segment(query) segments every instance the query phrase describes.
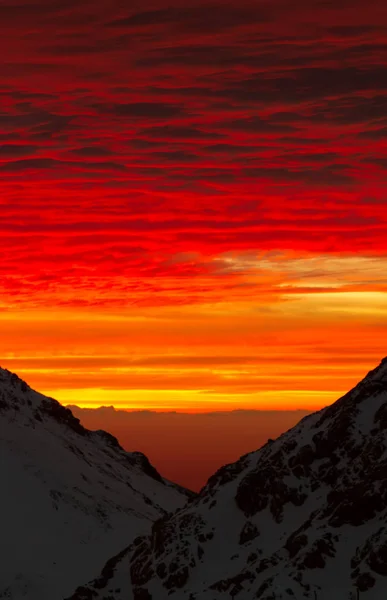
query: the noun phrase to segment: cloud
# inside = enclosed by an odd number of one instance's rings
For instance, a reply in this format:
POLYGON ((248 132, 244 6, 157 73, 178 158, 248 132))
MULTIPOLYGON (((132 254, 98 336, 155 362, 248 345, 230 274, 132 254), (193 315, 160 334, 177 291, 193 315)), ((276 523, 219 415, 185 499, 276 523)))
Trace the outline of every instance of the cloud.
POLYGON ((375 122, 376 125, 379 120, 387 121, 387 95, 379 94, 371 98, 359 96, 345 96, 332 100, 327 101, 323 109, 316 110, 311 117, 311 120, 326 122, 335 122, 339 124, 350 125, 361 123, 370 123, 375 122))
POLYGON ((84 147, 75 148, 69 151, 73 154, 78 156, 87 158, 92 157, 104 157, 114 155, 114 154, 110 149, 98 146, 82 146, 84 147))
POLYGON ((371 128, 364 131, 360 131, 357 136, 361 139, 372 140, 378 140, 383 139, 387 137, 387 126, 376 129, 371 129, 371 128))
POLYGON ((69 132, 74 129, 71 116, 56 114, 49 111, 33 105, 27 102, 18 104, 16 112, 0 113, 0 126, 3 131, 20 132, 28 132, 33 139, 48 140, 55 136, 64 132, 69 132))
POLYGON ((242 131, 246 133, 256 134, 263 133, 267 134, 274 133, 285 133, 297 131, 297 127, 292 125, 283 123, 283 124, 274 123, 258 117, 248 117, 250 118, 231 121, 223 126, 226 128, 233 130, 242 131))
POLYGON ((276 182, 283 182, 287 183, 298 182, 302 182, 308 184, 323 186, 332 186, 353 185, 354 181, 350 174, 350 170, 337 165, 315 168, 309 168, 305 167, 298 169, 293 169, 286 167, 250 167, 243 170, 244 176, 257 179, 269 179, 276 182))
POLYGON ((362 37, 366 35, 373 35, 382 29, 379 25, 375 24, 368 24, 366 25, 335 25, 327 28, 328 32, 332 34, 339 39, 346 38, 346 37, 353 38, 362 37))
MULTIPOLYGON (((79 167, 78 162, 62 161, 49 158, 33 158, 10 161, 0 165, 0 171, 14 173, 29 170, 37 170, 60 169, 65 170, 70 167, 70 168, 79 167)), ((125 169, 124 165, 113 162, 102 161, 100 162, 82 162, 82 169, 89 170, 95 170, 96 172, 114 170, 120 171, 125 169)))
POLYGON ((0 98, 1 248, 3 258, 0 288, 2 303, 23 305, 62 302, 115 307, 126 302, 158 304, 195 303, 223 299, 226 288, 231 302, 256 284, 234 272, 235 281, 220 282, 219 274, 208 269, 211 259, 229 251, 296 249, 303 256, 309 253, 386 253, 385 183, 387 108, 385 16, 376 0, 366 2, 278 1, 275 6, 264 0, 219 3, 191 0, 187 3, 154 1, 146 6, 135 0, 130 4, 67 0, 19 0, 0 3, 0 18, 9 31, 17 32, 2 49, 0 98), (199 253, 204 260, 174 264, 171 256, 199 253))
POLYGON ((267 73, 262 73, 241 80, 230 86, 226 86, 212 94, 217 97, 227 98, 233 101, 253 103, 255 99, 259 107, 273 103, 277 104, 285 102, 289 104, 347 95, 351 93, 365 92, 371 90, 379 92, 387 89, 387 74, 382 65, 370 65, 366 70, 356 66, 314 67, 305 66, 281 73, 274 78, 267 73))
POLYGON ((148 155, 151 160, 155 160, 157 162, 161 161, 161 162, 184 163, 190 163, 195 162, 200 160, 200 157, 190 152, 182 150, 176 150, 178 151, 162 152, 154 152, 148 155))
POLYGON ((160 102, 132 102, 134 103, 117 104, 106 107, 106 111, 116 117, 121 117, 155 119, 167 119, 186 115, 184 109, 178 105, 160 102))
POLYGON ((387 167, 387 157, 370 157, 365 159, 367 162, 375 165, 383 169, 386 169, 387 167))
POLYGON ((166 9, 162 9, 138 12, 110 21, 107 26, 127 29, 143 27, 168 27, 174 30, 184 30, 188 32, 196 32, 205 33, 222 31, 250 25, 252 20, 261 23, 267 18, 267 11, 262 3, 260 7, 245 5, 236 6, 226 3, 218 3, 210 1, 204 6, 200 4, 196 6, 171 6, 166 9))
POLYGON ((16 158, 18 157, 36 153, 38 149, 37 146, 18 144, 4 144, 0 146, 0 159, 16 158))
POLYGON ((217 139, 225 137, 223 133, 207 131, 192 126, 164 125, 165 126, 149 127, 142 130, 142 134, 147 137, 168 141, 173 140, 208 140, 217 139))

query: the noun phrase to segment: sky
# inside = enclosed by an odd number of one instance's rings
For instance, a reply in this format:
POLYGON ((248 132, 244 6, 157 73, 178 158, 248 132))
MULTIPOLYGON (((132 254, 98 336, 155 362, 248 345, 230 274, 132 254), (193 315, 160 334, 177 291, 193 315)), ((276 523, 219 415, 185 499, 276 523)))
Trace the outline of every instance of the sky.
POLYGON ((387 5, 379 0, 253 0, 226 1, 174 0, 2 0, 0 4, 0 332, 0 364, 21 374, 31 385, 63 402, 91 408, 106 405, 121 408, 198 412, 243 409, 315 409, 329 404, 358 381, 387 354, 387 68, 387 5))

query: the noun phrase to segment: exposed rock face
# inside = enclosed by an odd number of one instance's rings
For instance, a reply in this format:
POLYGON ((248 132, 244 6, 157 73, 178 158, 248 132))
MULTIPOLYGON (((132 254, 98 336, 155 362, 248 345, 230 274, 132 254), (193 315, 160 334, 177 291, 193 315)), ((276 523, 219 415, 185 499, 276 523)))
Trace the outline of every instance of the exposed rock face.
MULTIPOLYGON (((154 522, 184 505, 193 494, 163 479, 141 452, 127 453, 113 436, 103 431, 87 431, 70 411, 57 402, 34 391, 23 381, 8 371, 0 369, 0 478, 1 482, 0 511, 2 518, 0 542, 0 597, 16 600, 61 600, 73 592, 76 586, 96 576, 108 558, 115 555, 106 565, 95 585, 101 590, 113 576, 124 555, 121 551, 141 534, 149 533, 154 522)), ((78 590, 78 598, 93 598, 89 589, 78 590)))
POLYGON ((387 358, 372 372, 351 391, 331 406, 305 418, 295 427, 260 449, 221 469, 211 477, 196 499, 170 517, 157 522, 150 535, 142 537, 141 552, 131 553, 130 571, 137 596, 156 600, 222 600, 235 597, 239 600, 251 600, 255 598, 312 598, 316 591, 318 600, 347 599, 357 586, 364 599, 384 600, 387 587, 387 421, 387 358), (147 571, 141 577, 137 576, 140 569, 147 571))

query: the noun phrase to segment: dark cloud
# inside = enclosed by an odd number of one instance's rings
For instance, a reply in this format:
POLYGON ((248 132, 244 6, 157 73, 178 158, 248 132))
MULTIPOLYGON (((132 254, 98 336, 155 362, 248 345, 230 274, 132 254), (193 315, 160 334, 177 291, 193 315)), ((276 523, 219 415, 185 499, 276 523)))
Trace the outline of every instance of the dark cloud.
POLYGON ((199 161, 200 157, 190 152, 185 151, 181 150, 175 150, 177 151, 163 152, 154 152, 149 155, 151 160, 153 159, 157 161, 177 163, 189 163, 199 161))
POLYGON ((289 70, 289 68, 303 68, 321 64, 322 61, 331 63, 344 60, 349 61, 359 59, 363 55, 386 51, 386 45, 366 44, 360 44, 347 48, 339 49, 329 46, 317 48, 312 40, 307 44, 300 44, 298 38, 291 42, 281 44, 266 40, 258 36, 249 43, 234 45, 223 45, 219 42, 205 43, 194 43, 164 48, 161 53, 158 48, 149 49, 135 60, 136 66, 146 68, 176 67, 181 68, 201 67, 207 70, 214 69, 218 71, 222 69, 243 68, 264 73, 268 69, 289 70))
POLYGON ((214 31, 218 32, 237 27, 249 25, 253 22, 260 24, 268 19, 268 12, 263 4, 248 6, 241 4, 237 6, 230 4, 208 2, 205 7, 201 6, 172 6, 166 9, 154 10, 139 12, 113 20, 108 23, 109 27, 130 28, 136 29, 140 27, 160 26, 192 32, 196 31, 202 33, 214 31))
POLYGON ((243 131, 243 132, 256 134, 257 133, 283 133, 297 131, 297 127, 288 123, 288 124, 283 123, 283 124, 274 123, 269 120, 266 120, 256 116, 243 119, 235 120, 221 126, 225 128, 225 129, 243 131))
POLYGON ((361 131, 357 134, 359 138, 369 140, 378 140, 387 138, 387 126, 377 129, 370 129, 363 131, 361 131))
POLYGON ((142 132, 145 136, 157 139, 168 140, 175 139, 179 140, 186 139, 190 140, 197 139, 203 139, 205 140, 221 138, 225 136, 217 132, 206 131, 196 127, 190 126, 166 125, 165 126, 146 128, 142 132))
POLYGON ((259 105, 266 105, 270 103, 290 103, 305 102, 309 100, 317 100, 337 96, 345 96, 351 93, 360 93, 368 90, 379 91, 387 91, 387 71, 382 64, 362 68, 354 66, 316 67, 305 67, 278 74, 274 77, 265 73, 236 82, 232 85, 214 92, 213 96, 225 98, 238 102, 255 103, 259 105))
POLYGON ((144 56, 139 57, 136 61, 136 66, 141 67, 158 67, 170 65, 184 66, 187 68, 191 66, 203 66, 209 68, 223 68, 241 65, 249 65, 257 67, 267 65, 271 62, 278 64, 285 62, 278 54, 266 55, 261 56, 252 54, 241 49, 236 54, 234 46, 226 46, 201 44, 188 46, 167 48, 161 53, 157 50, 149 52, 144 56))
MULTIPOLYGON (((320 145, 322 140, 316 137, 302 137, 298 134, 293 136, 282 136, 276 140, 280 144, 284 147, 288 146, 293 153, 295 147, 301 147, 301 148, 305 147, 309 148, 312 147, 318 148, 320 145)), ((309 130, 305 130, 305 136, 311 133, 307 131, 309 130)))
POLYGON ((133 139, 135 140, 130 140, 130 145, 134 148, 140 150, 154 149, 155 148, 164 147, 165 143, 158 141, 152 141, 141 139, 133 139))
POLYGON ((205 168, 201 168, 199 169, 195 169, 194 173, 189 173, 185 172, 182 178, 182 173, 173 173, 169 176, 173 180, 183 180, 186 184, 190 185, 195 182, 201 182, 218 183, 225 184, 235 182, 236 178, 237 180, 236 174, 227 169, 205 168))
POLYGON ((5 0, 0 3, 0 19, 3 20, 20 18, 20 16, 27 17, 44 16, 71 10, 80 4, 74 0, 41 0, 37 1, 21 0, 9 1, 5 0))
POLYGON ((169 22, 173 19, 174 9, 161 9, 159 10, 147 11, 136 13, 113 20, 108 23, 108 27, 122 27, 126 28, 142 26, 158 25, 161 23, 169 22))
POLYGON ((348 37, 351 38, 362 37, 366 35, 372 35, 381 30, 382 28, 377 25, 366 24, 364 25, 338 25, 327 27, 327 32, 334 35, 340 39, 348 37))
POLYGON ((180 105, 158 102, 132 102, 134 103, 117 104, 105 107, 105 111, 117 117, 141 118, 160 119, 168 119, 186 115, 184 110, 180 105))
POLYGON ((27 159, 12 161, 4 163, 0 166, 0 170, 6 172, 21 172, 25 170, 44 170, 57 168, 58 169, 63 169, 82 166, 82 169, 99 171, 112 170, 116 170, 120 171, 125 169, 125 166, 114 162, 84 162, 80 165, 76 162, 58 160, 50 158, 30 158, 32 159, 27 159))
POLYGON ((387 157, 368 157, 370 158, 365 158, 364 161, 375 165, 383 169, 387 169, 387 157))
POLYGON ((16 132, 10 132, 6 133, 0 133, 0 142, 7 142, 11 141, 14 142, 18 141, 22 139, 20 133, 16 132))
POLYGON ((76 35, 70 36, 66 35, 61 42, 59 39, 56 44, 42 45, 39 50, 42 55, 47 54, 60 57, 65 57, 81 55, 92 55, 97 54, 106 55, 107 53, 120 51, 127 52, 132 45, 134 39, 129 35, 120 35, 111 39, 91 38, 85 40, 84 35, 76 35))
POLYGON ((213 154, 223 154, 236 156, 240 155, 249 154, 256 154, 263 151, 267 151, 267 145, 258 146, 256 145, 239 145, 228 143, 221 143, 217 144, 213 144, 205 147, 203 149, 206 153, 213 154))
MULTIPOLYGON (((102 161, 100 162, 82 162, 82 168, 87 169, 98 171, 102 170, 111 171, 122 171, 126 170, 126 166, 122 164, 116 162, 110 161, 102 161)), ((74 164, 73 162, 68 164, 74 164)), ((74 163, 77 164, 79 163, 74 163)))
POLYGON ((26 92, 19 90, 10 90, 7 94, 18 102, 23 101, 33 102, 36 101, 50 101, 55 100, 56 97, 55 94, 50 94, 39 92, 26 92))
POLYGON ((250 177, 256 179, 269 179, 274 182, 283 183, 287 183, 298 182, 308 184, 327 186, 333 186, 354 185, 354 180, 349 174, 349 170, 337 165, 325 166, 327 167, 311 168, 304 167, 300 169, 296 169, 288 167, 250 167, 243 170, 243 176, 250 177))
POLYGON ((60 166, 61 162, 50 158, 32 158, 34 159, 15 160, 17 161, 8 162, 0 166, 1 171, 9 172, 13 172, 22 171, 28 169, 48 169, 52 168, 56 166, 60 166))
POLYGON ((101 157, 110 156, 114 154, 110 149, 98 146, 85 146, 69 150, 73 154, 82 157, 101 157))
POLYGON ((277 158, 296 161, 298 163, 337 163, 341 158, 340 154, 333 152, 328 151, 324 152, 297 153, 290 149, 286 154, 282 154, 277 158))
POLYGON ((4 131, 11 131, 11 132, 28 130, 32 135, 38 139, 48 139, 62 132, 67 131, 74 127, 72 123, 74 117, 57 114, 43 109, 36 108, 28 103, 22 103, 18 105, 18 111, 13 113, 0 113, 0 128, 4 131))
POLYGON ((323 108, 318 108, 308 117, 310 121, 325 122, 333 122, 346 125, 361 123, 368 123, 382 119, 387 122, 387 95, 382 94, 373 97, 361 96, 346 96, 332 100, 329 100, 325 103, 323 108))
POLYGON ((21 145, 13 144, 4 144, 0 146, 0 159, 5 158, 5 159, 10 158, 16 158, 18 157, 36 153, 38 149, 36 146, 19 144, 21 145))

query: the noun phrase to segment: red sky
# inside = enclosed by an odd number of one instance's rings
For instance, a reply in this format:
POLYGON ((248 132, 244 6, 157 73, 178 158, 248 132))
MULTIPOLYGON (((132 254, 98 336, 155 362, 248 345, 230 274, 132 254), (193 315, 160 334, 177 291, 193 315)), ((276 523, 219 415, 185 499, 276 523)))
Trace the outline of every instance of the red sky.
POLYGON ((88 0, 3 0, 0 5, 0 253, 0 364, 17 371, 33 385, 67 403, 197 411, 240 407, 315 408, 333 401, 387 354, 387 211, 386 207, 387 127, 387 7, 379 0, 278 0, 229 2, 88 0))

